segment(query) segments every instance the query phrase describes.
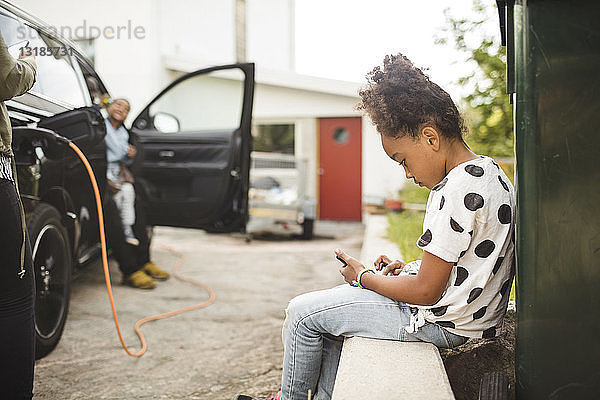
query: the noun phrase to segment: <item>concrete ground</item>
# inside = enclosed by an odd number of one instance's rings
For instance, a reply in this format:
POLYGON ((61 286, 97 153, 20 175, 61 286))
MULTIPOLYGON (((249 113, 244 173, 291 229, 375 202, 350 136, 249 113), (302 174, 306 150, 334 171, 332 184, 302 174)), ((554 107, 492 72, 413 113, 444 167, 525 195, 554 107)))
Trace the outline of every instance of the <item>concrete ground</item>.
MULTIPOLYGON (((34 399, 229 399, 236 393, 255 395, 272 395, 279 389, 282 358, 281 327, 287 302, 297 294, 343 283, 332 249, 339 246, 356 257, 360 254, 364 226, 359 223, 335 223, 317 221, 315 228, 316 238, 311 241, 299 241, 287 232, 265 233, 255 232, 253 241, 246 243, 240 235, 211 235, 201 231, 170 228, 155 228, 152 256, 155 262, 169 271, 179 259, 163 246, 170 246, 186 256, 180 273, 209 285, 216 293, 216 302, 209 307, 145 325, 141 328, 148 343, 148 352, 140 358, 129 357, 121 348, 113 324, 101 264, 97 262, 80 271, 73 282, 70 312, 61 342, 51 354, 36 363, 34 399)), ((125 287, 120 284, 121 276, 115 264, 111 262, 112 279, 118 314, 127 345, 134 351, 139 350, 139 343, 133 329, 135 322, 143 317, 202 302, 208 298, 202 289, 174 279, 159 284, 157 290, 145 291, 125 287)))

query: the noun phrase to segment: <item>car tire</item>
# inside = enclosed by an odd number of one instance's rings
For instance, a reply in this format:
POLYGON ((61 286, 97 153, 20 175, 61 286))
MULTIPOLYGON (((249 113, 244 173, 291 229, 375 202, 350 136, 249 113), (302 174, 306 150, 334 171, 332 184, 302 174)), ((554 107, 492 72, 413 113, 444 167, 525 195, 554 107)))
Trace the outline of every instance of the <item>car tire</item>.
POLYGON ((314 233, 314 219, 305 219, 303 223, 302 224, 302 233, 301 238, 304 240, 309 240, 313 239, 314 233))
POLYGON ((61 221, 61 217, 57 209, 46 203, 41 203, 28 215, 27 224, 31 245, 36 288, 35 310, 35 349, 36 359, 42 358, 51 352, 57 345, 62 335, 68 312, 70 296, 72 260, 67 231, 61 221))
POLYGON ((499 372, 488 372, 490 373, 485 373, 481 380, 478 400, 509 400, 509 380, 507 376, 499 372))

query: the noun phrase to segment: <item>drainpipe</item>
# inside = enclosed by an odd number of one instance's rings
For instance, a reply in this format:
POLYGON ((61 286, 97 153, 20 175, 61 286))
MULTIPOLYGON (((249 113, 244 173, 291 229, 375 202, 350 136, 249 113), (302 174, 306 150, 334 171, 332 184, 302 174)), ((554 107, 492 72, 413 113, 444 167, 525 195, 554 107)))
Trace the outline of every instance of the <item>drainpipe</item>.
POLYGON ((246 0, 235 0, 235 15, 236 37, 236 62, 246 62, 246 0))

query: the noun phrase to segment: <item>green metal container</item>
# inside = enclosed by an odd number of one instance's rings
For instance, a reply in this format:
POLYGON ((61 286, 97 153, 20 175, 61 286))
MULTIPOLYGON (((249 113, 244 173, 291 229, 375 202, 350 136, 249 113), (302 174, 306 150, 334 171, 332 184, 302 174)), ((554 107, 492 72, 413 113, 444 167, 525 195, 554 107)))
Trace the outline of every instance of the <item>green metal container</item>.
POLYGON ((565 399, 600 398, 600 4, 597 0, 545 1, 522 0, 506 6, 506 36, 509 76, 509 88, 515 105, 517 214, 517 306, 516 387, 518 399, 565 399))

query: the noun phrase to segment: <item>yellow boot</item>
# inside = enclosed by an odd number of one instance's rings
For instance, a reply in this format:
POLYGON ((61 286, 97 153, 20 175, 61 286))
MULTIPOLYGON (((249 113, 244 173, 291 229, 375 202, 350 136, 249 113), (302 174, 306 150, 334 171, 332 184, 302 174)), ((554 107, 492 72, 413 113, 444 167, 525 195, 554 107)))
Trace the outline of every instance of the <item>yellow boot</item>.
POLYGON ((156 283, 151 277, 146 274, 144 270, 139 270, 131 274, 123 275, 123 281, 122 279, 123 284, 136 288, 143 289, 153 289, 156 287, 156 283))
POLYGON ((147 263, 146 263, 142 269, 142 271, 143 271, 151 277, 158 280, 166 280, 170 277, 169 273, 159 268, 156 264, 151 261, 147 263))

